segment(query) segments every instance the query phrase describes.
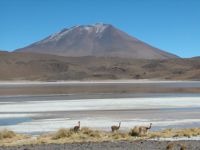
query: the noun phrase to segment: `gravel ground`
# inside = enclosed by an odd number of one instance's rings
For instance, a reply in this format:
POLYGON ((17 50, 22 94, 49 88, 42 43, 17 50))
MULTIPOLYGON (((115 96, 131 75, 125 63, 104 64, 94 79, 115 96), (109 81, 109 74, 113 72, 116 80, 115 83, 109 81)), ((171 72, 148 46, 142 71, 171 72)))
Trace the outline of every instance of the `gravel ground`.
POLYGON ((164 141, 131 141, 133 142, 127 141, 120 141, 118 142, 112 142, 92 143, 84 143, 64 144, 54 144, 29 146, 11 147, 0 147, 0 150, 196 150, 200 150, 200 141, 178 141, 174 142, 164 141))

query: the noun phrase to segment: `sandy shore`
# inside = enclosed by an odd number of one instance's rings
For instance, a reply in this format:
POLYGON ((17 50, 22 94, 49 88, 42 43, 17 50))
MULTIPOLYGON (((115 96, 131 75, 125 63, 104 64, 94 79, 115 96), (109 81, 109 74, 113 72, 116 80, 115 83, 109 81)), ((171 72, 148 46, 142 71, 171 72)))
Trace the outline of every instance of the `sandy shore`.
POLYGON ((181 146, 182 148, 186 148, 182 150, 199 150, 200 148, 200 142, 198 141, 178 141, 174 142, 166 141, 150 141, 146 140, 148 141, 125 141, 111 142, 91 143, 90 142, 86 143, 63 144, 52 144, 44 145, 46 144, 40 145, 36 145, 12 147, 0 147, 0 150, 82 150, 80 149, 85 150, 166 150, 167 148, 168 147, 174 150, 180 150, 181 146))

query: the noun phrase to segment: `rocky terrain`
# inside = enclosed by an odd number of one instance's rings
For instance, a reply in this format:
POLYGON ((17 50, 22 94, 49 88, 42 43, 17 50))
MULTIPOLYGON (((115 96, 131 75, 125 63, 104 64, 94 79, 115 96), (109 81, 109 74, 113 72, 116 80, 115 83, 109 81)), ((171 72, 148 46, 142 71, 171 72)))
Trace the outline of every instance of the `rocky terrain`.
POLYGON ((95 79, 99 80, 106 79, 152 79, 175 80, 200 80, 200 60, 198 57, 189 59, 179 59, 181 58, 174 59, 156 60, 134 59, 129 59, 106 57, 67 57, 44 54, 31 53, 13 52, 0 52, 0 80, 41 80, 45 81, 68 80, 88 80, 95 79))
POLYGON ((121 141, 117 142, 111 142, 89 143, 91 142, 85 143, 63 144, 51 144, 45 145, 47 144, 32 146, 27 146, 7 147, 0 147, 0 150, 45 150, 76 150, 80 149, 89 150, 103 150, 101 149, 108 150, 154 150, 172 150, 170 149, 177 150, 199 150, 200 146, 200 145, 199 141, 179 141, 175 142, 163 141, 121 141))

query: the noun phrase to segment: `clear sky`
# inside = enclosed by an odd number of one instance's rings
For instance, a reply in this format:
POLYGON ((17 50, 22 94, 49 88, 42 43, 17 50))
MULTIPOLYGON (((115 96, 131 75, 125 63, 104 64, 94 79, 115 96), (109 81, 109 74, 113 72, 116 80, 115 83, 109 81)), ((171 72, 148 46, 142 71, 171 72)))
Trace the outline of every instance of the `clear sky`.
POLYGON ((75 25, 86 24, 93 24, 99 22, 112 24, 118 28, 137 38, 163 50, 176 54, 182 57, 187 57, 200 56, 200 0, 0 0, 0 49, 12 51, 12 50, 26 46, 62 29, 67 27, 68 28, 75 25))

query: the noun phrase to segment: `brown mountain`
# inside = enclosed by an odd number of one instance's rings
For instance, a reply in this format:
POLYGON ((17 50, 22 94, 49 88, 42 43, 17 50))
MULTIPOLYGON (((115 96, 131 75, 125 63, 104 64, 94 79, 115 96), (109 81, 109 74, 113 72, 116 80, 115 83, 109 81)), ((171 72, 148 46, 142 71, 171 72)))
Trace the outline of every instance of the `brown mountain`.
POLYGON ((111 25, 105 24, 96 24, 94 25, 88 25, 76 26, 69 29, 64 29, 57 33, 53 34, 46 38, 42 40, 32 44, 26 47, 15 50, 18 52, 31 52, 51 54, 63 56, 74 57, 88 56, 107 57, 135 58, 140 59, 164 59, 177 58, 177 56, 163 51, 157 48, 151 46, 137 39, 118 29, 111 25))
POLYGON ((28 53, 8 52, 0 52, 0 80, 42 80, 46 81, 65 80, 91 80, 112 79, 151 79, 184 80, 200 80, 200 58, 182 59, 176 59, 154 60, 144 60, 118 58, 100 57, 96 57, 92 56, 88 57, 67 57, 45 54, 28 53))

